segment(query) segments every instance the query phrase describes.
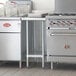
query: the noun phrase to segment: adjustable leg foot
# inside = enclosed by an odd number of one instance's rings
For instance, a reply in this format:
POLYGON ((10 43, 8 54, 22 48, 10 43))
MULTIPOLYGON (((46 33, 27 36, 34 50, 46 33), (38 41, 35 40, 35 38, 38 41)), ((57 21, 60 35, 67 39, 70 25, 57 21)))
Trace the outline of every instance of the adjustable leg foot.
POLYGON ((44 59, 42 59, 42 68, 44 68, 44 59))
POLYGON ((22 63, 23 62, 19 61, 19 66, 20 70, 22 67, 22 63))
POLYGON ((53 70, 53 62, 51 62, 51 70, 53 70))
POLYGON ((28 69, 29 66, 29 62, 27 57, 27 60, 26 65, 28 69))

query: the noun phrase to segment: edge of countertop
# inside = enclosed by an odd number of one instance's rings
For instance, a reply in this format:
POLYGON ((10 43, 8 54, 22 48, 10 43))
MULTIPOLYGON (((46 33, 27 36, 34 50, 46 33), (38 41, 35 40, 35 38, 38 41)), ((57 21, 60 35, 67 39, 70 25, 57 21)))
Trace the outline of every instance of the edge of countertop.
POLYGON ((31 17, 0 17, 0 20, 43 20, 44 22, 45 18, 39 18, 35 17, 37 18, 33 17, 35 18, 31 17))

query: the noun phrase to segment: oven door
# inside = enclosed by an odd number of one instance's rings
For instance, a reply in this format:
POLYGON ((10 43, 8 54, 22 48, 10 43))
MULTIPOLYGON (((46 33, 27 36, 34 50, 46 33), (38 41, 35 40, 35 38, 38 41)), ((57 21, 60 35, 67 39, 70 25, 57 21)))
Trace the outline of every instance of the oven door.
POLYGON ((47 38, 46 37, 47 41, 46 44, 47 42, 47 55, 50 56, 76 56, 76 34, 74 33, 55 33, 57 32, 51 33, 51 31, 49 30, 46 35, 48 36, 46 36, 47 38))

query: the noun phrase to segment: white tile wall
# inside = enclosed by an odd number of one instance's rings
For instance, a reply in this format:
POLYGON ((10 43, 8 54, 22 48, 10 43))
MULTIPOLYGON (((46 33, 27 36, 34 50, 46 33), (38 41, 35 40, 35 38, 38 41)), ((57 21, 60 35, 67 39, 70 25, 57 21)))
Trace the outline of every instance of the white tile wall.
POLYGON ((33 6, 35 10, 43 10, 50 11, 54 11, 55 7, 55 0, 32 0, 33 2, 33 6))

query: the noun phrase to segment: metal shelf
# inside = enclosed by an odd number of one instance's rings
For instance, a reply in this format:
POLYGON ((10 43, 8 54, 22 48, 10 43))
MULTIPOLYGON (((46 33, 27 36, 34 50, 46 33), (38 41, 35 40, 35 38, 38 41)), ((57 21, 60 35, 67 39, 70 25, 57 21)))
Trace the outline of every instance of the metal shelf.
POLYGON ((35 58, 42 58, 44 56, 40 55, 28 55, 28 57, 35 58))

